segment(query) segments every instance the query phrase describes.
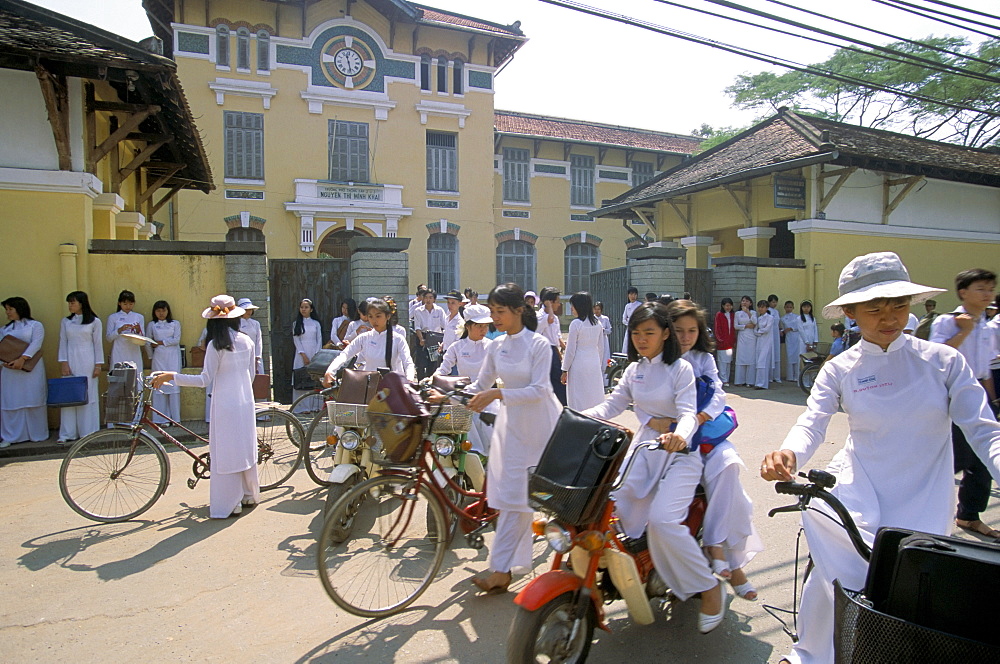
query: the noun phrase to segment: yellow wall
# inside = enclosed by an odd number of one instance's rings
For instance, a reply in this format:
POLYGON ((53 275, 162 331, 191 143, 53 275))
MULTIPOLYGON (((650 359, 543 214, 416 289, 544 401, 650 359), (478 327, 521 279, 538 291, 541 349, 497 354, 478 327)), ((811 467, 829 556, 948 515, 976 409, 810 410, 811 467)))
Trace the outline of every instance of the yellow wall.
POLYGON ((779 298, 778 312, 783 315, 782 305, 787 300, 794 300, 797 312, 800 301, 806 299, 803 295, 806 287, 805 283, 806 269, 796 268, 760 267, 757 271, 757 283, 756 300, 766 299, 771 294, 776 294, 779 298))

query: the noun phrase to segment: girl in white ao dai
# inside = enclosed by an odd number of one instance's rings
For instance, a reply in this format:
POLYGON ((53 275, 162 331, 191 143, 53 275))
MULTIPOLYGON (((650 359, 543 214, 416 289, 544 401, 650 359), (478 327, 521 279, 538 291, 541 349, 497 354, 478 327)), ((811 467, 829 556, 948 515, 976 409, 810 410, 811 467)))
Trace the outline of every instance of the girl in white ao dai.
MULTIPOLYGON (((154 344, 147 344, 147 351, 151 359, 151 371, 181 372, 181 360, 179 347, 181 336, 181 323, 173 318, 169 304, 162 300, 154 304, 150 323, 147 328, 148 337, 154 340, 154 344)), ((166 385, 152 395, 153 408, 176 422, 180 422, 180 388, 176 385, 166 385)), ((154 412, 153 421, 160 424, 166 424, 167 420, 154 412)))
POLYGON ((619 384, 601 405, 584 411, 585 415, 606 419, 619 415, 632 403, 640 426, 628 455, 639 454, 615 496, 617 512, 626 535, 635 538, 646 530, 651 558, 657 571, 678 599, 685 600, 699 592, 702 597, 702 610, 699 614, 699 631, 706 634, 721 623, 725 610, 723 587, 714 576, 696 541, 683 523, 703 471, 701 454, 686 453, 697 426, 695 377, 691 365, 680 357, 680 348, 670 322, 667 307, 659 302, 649 302, 637 308, 629 322, 629 357, 635 361, 627 367, 619 384), (650 427, 650 419, 664 417, 676 420, 675 432, 661 434, 650 427), (664 449, 636 451, 638 444, 657 440, 664 449))
MULTIPOLYGON (((493 341, 484 337, 493 318, 467 306, 464 316, 465 320, 464 330, 461 337, 449 346, 440 365, 434 373, 444 376, 451 375, 453 368, 457 368, 457 375, 469 378, 473 384, 478 378, 488 350, 493 341)), ((494 427, 485 423, 479 416, 473 418, 468 435, 473 450, 488 457, 490 450, 490 444, 494 427)), ((499 413, 499 404, 494 402, 487 407, 486 411, 495 414, 499 413)))
MULTIPOLYGON (((323 347, 321 325, 311 300, 304 299, 300 301, 299 312, 293 325, 293 340, 295 351, 293 370, 307 366, 312 358, 323 347)), ((323 398, 318 394, 310 398, 303 399, 296 408, 296 412, 315 412, 323 407, 323 398)), ((293 400, 308 394, 310 390, 297 390, 293 388, 293 400)))
POLYGON ((41 323, 31 318, 30 305, 23 297, 11 297, 2 302, 10 322, 0 329, 0 339, 10 336, 28 344, 20 356, 10 363, 5 363, 0 371, 0 441, 0 447, 6 447, 12 443, 47 440, 49 435, 46 406, 47 388, 44 359, 39 358, 32 371, 23 371, 22 367, 27 360, 40 353, 44 339, 44 329, 41 323))
POLYGON ((88 380, 88 403, 80 406, 60 408, 60 429, 58 441, 62 443, 82 437, 99 429, 98 379, 103 366, 102 324, 91 309, 87 293, 80 291, 73 291, 67 297, 69 316, 61 320, 58 356, 62 376, 86 376, 88 380))
POLYGON ((130 291, 124 290, 119 294, 117 311, 108 317, 106 328, 106 339, 111 342, 110 357, 110 367, 113 368, 119 362, 132 362, 140 372, 143 367, 141 347, 124 338, 120 334, 129 333, 139 335, 145 335, 144 327, 145 323, 143 316, 133 310, 135 303, 135 295, 130 291))
POLYGON ((338 371, 354 357, 358 357, 361 365, 368 371, 374 371, 381 367, 388 367, 391 371, 401 374, 411 381, 415 380, 416 369, 409 352, 405 337, 393 329, 387 329, 391 313, 390 307, 384 300, 373 298, 367 302, 367 318, 373 329, 363 333, 350 342, 341 354, 332 361, 324 376, 324 384, 331 384, 338 371))
POLYGON ((576 410, 583 410, 601 403, 604 398, 604 374, 601 360, 605 336, 603 327, 594 315, 591 296, 584 291, 573 295, 570 299, 572 313, 575 317, 569 327, 566 349, 562 361, 562 372, 561 380, 567 387, 567 406, 576 410))
POLYGON ((740 310, 736 312, 734 319, 734 327, 737 332, 736 352, 735 362, 736 366, 734 382, 736 386, 750 386, 755 383, 757 356, 756 346, 757 342, 754 330, 757 324, 757 315, 753 308, 752 299, 745 294, 740 301, 740 310))

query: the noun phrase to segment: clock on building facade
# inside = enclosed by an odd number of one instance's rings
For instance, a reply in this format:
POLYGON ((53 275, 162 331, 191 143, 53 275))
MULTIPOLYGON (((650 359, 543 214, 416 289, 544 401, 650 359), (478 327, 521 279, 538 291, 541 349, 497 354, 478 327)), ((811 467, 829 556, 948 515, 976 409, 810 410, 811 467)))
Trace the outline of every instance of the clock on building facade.
POLYGON ((375 77, 377 64, 375 56, 371 49, 365 42, 350 35, 339 35, 329 40, 322 48, 322 68, 326 77, 332 84, 345 89, 365 89, 375 77))

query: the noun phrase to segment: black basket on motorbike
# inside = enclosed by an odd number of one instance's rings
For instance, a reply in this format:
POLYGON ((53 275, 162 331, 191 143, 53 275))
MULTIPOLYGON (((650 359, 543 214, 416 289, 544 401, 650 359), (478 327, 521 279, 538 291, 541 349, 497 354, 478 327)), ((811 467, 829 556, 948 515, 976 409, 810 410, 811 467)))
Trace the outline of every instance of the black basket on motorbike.
POLYGON ((946 661, 970 663, 1000 662, 1000 647, 967 639, 929 628, 876 611, 862 593, 845 589, 835 580, 835 663, 840 664, 935 664, 946 661))
POLYGON ((611 490, 621 462, 632 436, 632 432, 616 424, 589 417, 568 408, 564 408, 537 466, 529 469, 528 485, 529 503, 533 508, 553 515, 567 524, 578 525, 591 522, 599 518, 611 490))

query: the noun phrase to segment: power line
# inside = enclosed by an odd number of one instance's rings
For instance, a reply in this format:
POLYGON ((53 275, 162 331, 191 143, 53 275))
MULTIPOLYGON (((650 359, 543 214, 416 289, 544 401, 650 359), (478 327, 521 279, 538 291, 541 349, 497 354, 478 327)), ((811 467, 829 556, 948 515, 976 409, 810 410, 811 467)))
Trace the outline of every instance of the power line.
POLYGON ((954 14, 944 10, 912 3, 901 0, 893 0, 893 4, 906 6, 918 10, 940 15, 945 17, 995 30, 1000 30, 1000 26, 988 23, 978 20, 954 14))
POLYGON ((903 90, 888 86, 882 86, 860 79, 758 52, 687 33, 632 17, 612 12, 569 0, 539 0, 544 3, 643 29, 714 48, 785 68, 880 92, 888 92, 898 96, 953 109, 969 111, 992 117, 1000 117, 999 112, 958 104, 903 90))
POLYGON ((991 39, 996 39, 999 37, 995 34, 989 33, 957 23, 952 22, 924 12, 925 11, 933 11, 919 6, 915 9, 907 8, 915 6, 905 2, 888 2, 885 0, 874 0, 874 2, 925 18, 955 27, 964 30, 985 36, 991 39))
POLYGON ((927 2, 944 6, 961 11, 993 19, 1000 20, 1000 16, 995 15, 980 11, 971 9, 939 0, 924 0, 927 2))

